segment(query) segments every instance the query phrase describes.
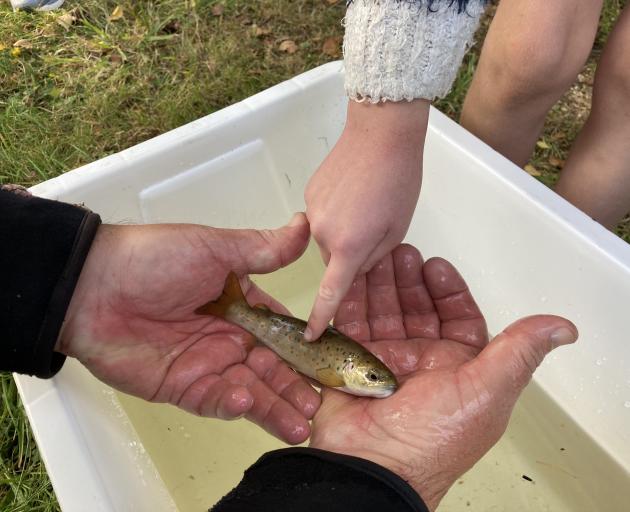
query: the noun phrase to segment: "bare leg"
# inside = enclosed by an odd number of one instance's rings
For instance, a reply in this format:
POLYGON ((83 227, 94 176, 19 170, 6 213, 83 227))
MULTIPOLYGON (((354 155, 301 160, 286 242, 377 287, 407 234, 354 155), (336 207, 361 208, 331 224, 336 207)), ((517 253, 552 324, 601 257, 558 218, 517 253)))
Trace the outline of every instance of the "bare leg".
POLYGON ((596 33, 603 0, 502 0, 486 37, 477 70, 465 101, 461 118, 462 125, 521 167, 528 161, 544 123, 548 111, 574 81, 589 55, 596 33))
POLYGON ((613 228, 630 209, 630 7, 624 9, 605 47, 596 72, 591 113, 584 127, 575 141, 564 169, 556 186, 556 191, 599 222, 609 228, 613 228))

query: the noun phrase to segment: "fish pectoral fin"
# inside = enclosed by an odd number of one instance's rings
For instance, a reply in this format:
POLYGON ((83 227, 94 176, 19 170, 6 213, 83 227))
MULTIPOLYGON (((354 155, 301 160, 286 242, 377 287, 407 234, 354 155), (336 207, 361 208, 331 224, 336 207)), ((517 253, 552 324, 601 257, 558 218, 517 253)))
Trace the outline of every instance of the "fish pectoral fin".
POLYGON ((323 384, 329 387, 341 387, 345 385, 345 382, 341 376, 330 367, 318 369, 317 368, 316 373, 317 380, 323 384))
POLYGON ((270 311, 270 309, 267 305, 262 303, 257 303, 259 304, 254 305, 254 308, 266 311, 270 311))

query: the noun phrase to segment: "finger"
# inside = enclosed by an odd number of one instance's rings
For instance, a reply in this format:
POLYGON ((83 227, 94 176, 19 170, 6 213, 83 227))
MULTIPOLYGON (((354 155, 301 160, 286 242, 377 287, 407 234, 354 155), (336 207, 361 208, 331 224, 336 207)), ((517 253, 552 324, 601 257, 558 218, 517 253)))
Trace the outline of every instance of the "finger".
POLYGON ((340 304, 334 319, 334 323, 335 327, 346 335, 353 339, 361 341, 369 341, 371 338, 369 324, 367 320, 367 294, 366 275, 361 275, 354 280, 348 292, 340 304))
POLYGON ((213 252, 227 270, 232 270, 240 275, 252 273, 268 273, 290 264, 301 256, 307 246, 309 238, 309 226, 304 213, 296 213, 287 226, 272 230, 237 230, 208 228, 208 241, 211 245, 213 252))
POLYGON ((359 273, 367 273, 385 257, 390 254, 392 250, 400 241, 394 239, 390 232, 386 232, 381 239, 367 257, 359 269, 359 273))
POLYGON ((326 267, 329 263, 331 255, 330 252, 326 249, 320 246, 319 249, 321 257, 326 267))
POLYGON ((423 261, 421 254, 415 247, 407 244, 401 244, 393 252, 394 269, 399 302, 401 307, 407 338, 430 338, 437 339, 440 335, 440 321, 431 296, 424 281, 422 269, 423 261))
POLYGON ((300 375, 292 370, 275 354, 268 349, 261 347, 256 347, 250 352, 246 361, 246 365, 277 394, 299 411, 305 418, 311 419, 321 404, 320 395, 300 375))
POLYGON ((482 348, 488 343, 488 337, 486 323, 464 280, 454 267, 447 261, 441 258, 432 258, 425 263, 423 269, 424 279, 435 306, 441 323, 440 334, 442 338, 453 340, 473 347, 482 348))
POLYGON ((286 401, 280 397, 249 368, 244 365, 236 365, 227 370, 223 375, 228 380, 234 384, 239 384, 247 387, 254 399, 253 405, 246 414, 246 418, 260 426, 274 436, 290 444, 298 444, 307 439, 310 433, 310 427, 307 419, 296 409, 286 401))
POLYGON ((512 405, 546 355, 557 346, 573 343, 578 337, 577 328, 569 321, 561 317, 549 315, 537 315, 518 320, 493 339, 474 360, 464 366, 469 371, 473 371, 475 376, 481 377, 490 395, 503 396, 508 400, 508 405, 512 405))
POLYGON ((381 259, 367 275, 368 320, 370 327, 372 338, 376 340, 396 339, 405 338, 405 332, 401 309, 398 299, 393 259, 391 253, 381 259))
MULTIPOLYGON (((193 411, 202 416, 227 420, 232 420, 244 416, 253 406, 254 398, 248 389, 241 385, 234 384, 216 375, 209 375, 197 381, 194 385, 199 391, 204 393, 204 397, 199 403, 198 409, 193 411)), ((192 390, 184 395, 190 397, 198 394, 196 391, 192 390)), ((185 405, 180 405, 185 409, 185 405)))
POLYGON ((308 320, 308 324, 304 336, 307 341, 316 339, 322 334, 337 311, 342 300, 348 291, 355 277, 357 270, 360 265, 360 261, 350 259, 333 254, 323 277, 311 312, 308 320))
POLYGON ((208 376, 221 374, 225 369, 246 359, 248 350, 253 344, 252 336, 238 327, 227 324, 223 327, 216 324, 222 321, 218 321, 209 327, 206 334, 200 333, 200 339, 193 339, 187 343, 183 343, 170 350, 166 359, 168 366, 162 380, 161 386, 151 399, 152 401, 173 403, 189 410, 199 413, 200 404, 205 398, 207 391, 200 383, 215 383, 211 378, 208 382, 208 376))

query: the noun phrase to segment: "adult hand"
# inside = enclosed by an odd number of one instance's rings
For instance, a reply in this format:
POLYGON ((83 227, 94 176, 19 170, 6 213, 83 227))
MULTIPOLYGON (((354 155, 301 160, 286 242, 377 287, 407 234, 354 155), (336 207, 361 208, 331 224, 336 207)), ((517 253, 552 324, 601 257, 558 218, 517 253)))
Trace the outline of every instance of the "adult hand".
MULTIPOLYGON (((294 261, 305 249, 310 234, 304 214, 299 214, 284 228, 266 231, 217 229, 194 225, 101 226, 88 256, 66 316, 57 350, 78 359, 98 378, 121 391, 155 402, 167 402, 201 416, 233 419, 242 415, 288 443, 301 443, 310 433, 308 421, 319 407, 319 396, 308 383, 291 370, 266 348, 253 348, 253 338, 238 327, 217 318, 195 315, 194 309, 219 296, 230 269, 240 275, 271 272, 294 261)), ((259 290, 246 278, 241 278, 241 285, 250 304, 263 303, 278 311, 287 311, 259 290)))
POLYGON ((405 236, 419 196, 422 176, 422 157, 430 104, 423 99, 410 102, 373 104, 350 101, 345 129, 338 142, 308 183, 305 194, 308 218, 312 233, 328 266, 323 278, 309 318, 305 339, 317 339, 328 325, 356 275, 367 271, 397 245, 405 236))
POLYGON ((365 277, 359 278, 344 301, 336 318, 337 328, 361 341, 381 357, 400 378, 401 386, 391 397, 384 399, 361 399, 328 388, 324 392, 322 405, 312 424, 311 446, 371 460, 393 471, 409 482, 424 500, 430 510, 434 510, 451 485, 492 447, 504 432, 515 402, 546 354, 558 345, 572 343, 577 337, 576 327, 567 320, 553 316, 534 316, 519 320, 488 343, 486 324, 463 279, 446 260, 435 258, 423 264, 419 253, 410 246, 400 246, 365 277))

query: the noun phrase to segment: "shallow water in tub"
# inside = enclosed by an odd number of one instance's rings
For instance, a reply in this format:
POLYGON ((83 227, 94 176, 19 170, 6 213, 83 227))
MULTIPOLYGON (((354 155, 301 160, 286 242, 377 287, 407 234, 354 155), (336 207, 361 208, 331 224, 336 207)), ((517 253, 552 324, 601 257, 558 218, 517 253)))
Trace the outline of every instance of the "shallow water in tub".
MULTIPOLYGON (((482 511, 487 512, 592 512, 596 511, 619 512, 626 510, 630 501, 630 476, 582 432, 536 385, 531 384, 516 407, 508 429, 501 441, 468 473, 455 484, 438 509, 442 512, 482 511)), ((282 443, 245 420, 226 422, 195 417, 171 406, 150 404, 125 395, 118 395, 122 404, 181 512, 205 511, 239 482, 243 471, 264 452, 283 447, 282 443)), ((305 318, 308 314, 323 267, 316 247, 311 246, 297 263, 270 276, 252 276, 255 282, 285 305, 297 316, 305 318)))

